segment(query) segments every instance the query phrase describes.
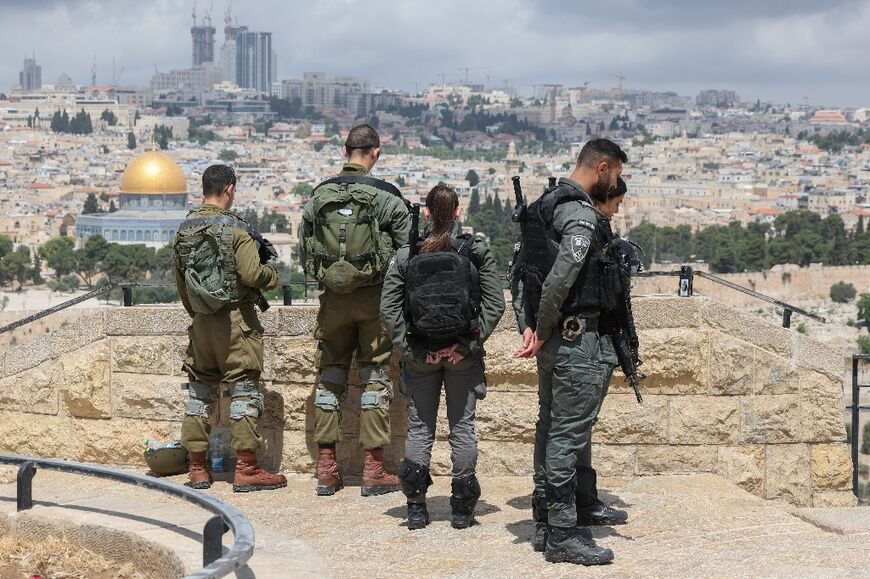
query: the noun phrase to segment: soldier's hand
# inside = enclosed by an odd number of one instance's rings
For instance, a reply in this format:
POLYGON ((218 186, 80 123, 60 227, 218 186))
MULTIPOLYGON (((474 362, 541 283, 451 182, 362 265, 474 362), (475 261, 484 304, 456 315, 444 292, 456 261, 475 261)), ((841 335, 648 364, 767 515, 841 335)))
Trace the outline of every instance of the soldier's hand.
POLYGON ((537 353, 541 350, 546 342, 540 339, 536 333, 535 338, 532 344, 530 353, 527 357, 535 357, 537 353))
POLYGON ((531 352, 531 347, 535 340, 534 330, 530 328, 526 328, 522 335, 522 346, 514 352, 514 357, 529 357, 531 352))

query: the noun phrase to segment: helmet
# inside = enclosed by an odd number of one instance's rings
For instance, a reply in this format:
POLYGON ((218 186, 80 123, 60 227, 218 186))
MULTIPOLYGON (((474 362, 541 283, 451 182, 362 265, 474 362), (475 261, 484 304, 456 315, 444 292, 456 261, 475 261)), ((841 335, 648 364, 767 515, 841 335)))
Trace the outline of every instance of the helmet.
POLYGON ((155 449, 147 448, 144 454, 145 460, 152 474, 160 476, 177 475, 188 471, 188 460, 187 451, 184 447, 178 446, 169 446, 155 449))

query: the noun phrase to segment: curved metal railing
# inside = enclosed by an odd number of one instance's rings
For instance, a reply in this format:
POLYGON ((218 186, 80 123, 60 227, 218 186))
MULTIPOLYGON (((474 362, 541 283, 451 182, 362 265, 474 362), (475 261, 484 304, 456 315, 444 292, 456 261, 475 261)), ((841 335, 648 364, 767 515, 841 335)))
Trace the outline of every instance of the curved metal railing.
POLYGON ((210 579, 223 577, 235 571, 246 569, 254 550, 254 530, 249 520, 236 508, 202 492, 157 478, 117 470, 105 467, 54 459, 49 459, 0 453, 0 464, 10 464, 19 465, 17 480, 17 511, 27 510, 33 507, 32 480, 39 468, 106 479, 158 491, 187 501, 214 514, 205 524, 203 534, 203 568, 184 576, 193 579, 210 579), (233 531, 234 543, 224 555, 221 540, 227 530, 233 531))

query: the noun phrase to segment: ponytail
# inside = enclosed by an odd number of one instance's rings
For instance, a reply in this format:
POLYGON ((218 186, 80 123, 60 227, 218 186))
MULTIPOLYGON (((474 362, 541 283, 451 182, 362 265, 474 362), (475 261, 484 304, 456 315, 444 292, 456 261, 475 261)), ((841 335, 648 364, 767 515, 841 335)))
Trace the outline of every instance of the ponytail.
POLYGON ((442 184, 434 186, 427 195, 425 204, 432 220, 432 228, 430 233, 422 243, 420 251, 424 253, 447 250, 450 246, 450 234, 455 222, 454 216, 458 205, 458 198, 456 192, 451 188, 442 184))

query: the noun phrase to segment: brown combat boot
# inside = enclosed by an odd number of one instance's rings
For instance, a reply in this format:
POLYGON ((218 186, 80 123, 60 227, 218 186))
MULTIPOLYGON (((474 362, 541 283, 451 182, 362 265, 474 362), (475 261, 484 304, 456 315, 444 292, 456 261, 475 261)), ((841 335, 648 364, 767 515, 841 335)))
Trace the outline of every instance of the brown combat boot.
POLYGON ((317 468, 317 473, 318 483, 316 491, 316 495, 321 496, 331 496, 343 488, 343 482, 341 474, 337 464, 336 457, 335 446, 327 447, 321 446, 319 449, 319 456, 317 468))
POLYGON ((212 483, 210 474, 208 469, 207 456, 207 452, 188 452, 189 460, 189 486, 195 489, 209 489, 212 483))
POLYGON ((400 481, 396 476, 384 470, 383 465, 383 448, 365 449, 365 454, 363 470, 361 493, 362 496, 368 496, 379 495, 397 491, 400 489, 400 481))
POLYGON ((287 482, 285 476, 280 474, 274 475, 259 467, 257 462, 256 453, 252 451, 237 451, 237 458, 233 489, 234 492, 248 492, 266 490, 272 490, 285 487, 287 482))

